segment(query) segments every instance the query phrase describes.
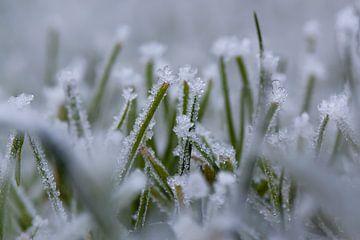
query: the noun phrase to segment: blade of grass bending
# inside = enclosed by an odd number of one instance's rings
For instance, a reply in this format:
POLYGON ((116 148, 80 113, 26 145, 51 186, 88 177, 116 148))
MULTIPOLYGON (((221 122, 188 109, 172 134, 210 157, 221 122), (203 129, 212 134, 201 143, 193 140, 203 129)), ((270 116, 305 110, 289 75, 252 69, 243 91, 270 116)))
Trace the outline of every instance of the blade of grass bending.
POLYGON ((154 180, 159 183, 160 187, 162 187, 170 199, 173 199, 171 188, 168 184, 167 180, 169 176, 169 174, 166 169, 164 165, 155 157, 155 152, 147 147, 143 146, 140 149, 140 153, 144 159, 149 165, 149 171, 151 171, 150 178, 155 178, 154 180))
POLYGON ((143 190, 140 197, 140 201, 136 216, 136 221, 134 226, 134 230, 137 230, 143 227, 144 226, 147 214, 150 197, 150 191, 148 187, 147 189, 143 190))
POLYGON ((150 103, 149 108, 144 113, 143 120, 141 114, 135 122, 134 126, 138 124, 138 129, 134 130, 129 135, 134 138, 133 143, 130 148, 127 156, 125 156, 125 164, 123 169, 121 169, 120 178, 121 182, 123 178, 127 176, 131 168, 133 161, 135 158, 141 142, 150 123, 150 122, 159 106, 167 91, 170 85, 168 82, 163 82, 159 87, 153 98, 150 103))
POLYGON ((91 102, 90 108, 89 111, 89 118, 90 122, 92 122, 96 121, 99 116, 100 109, 105 92, 108 81, 113 67, 122 47, 121 43, 117 42, 114 46, 112 50, 111 54, 108 60, 103 73, 101 77, 99 85, 93 98, 91 102))
POLYGON ((223 57, 220 57, 219 62, 219 66, 221 79, 223 95, 225 107, 226 116, 229 139, 231 144, 235 149, 236 147, 236 140, 235 131, 234 127, 232 114, 231 107, 229 92, 228 83, 225 64, 224 59, 223 57))
POLYGON ((316 141, 315 152, 315 158, 317 159, 320 153, 321 146, 323 141, 324 134, 328 123, 329 121, 329 115, 325 115, 325 116, 322 120, 320 126, 318 134, 316 141))
POLYGON ((200 108, 199 110, 198 117, 199 123, 202 120, 205 113, 209 104, 209 101, 211 93, 213 86, 213 82, 211 78, 208 82, 207 87, 205 91, 205 93, 200 104, 200 108))
POLYGON ((314 75, 310 75, 308 79, 304 101, 301 114, 302 113, 305 112, 309 112, 310 108, 311 101, 313 96, 314 88, 316 83, 316 79, 314 75))

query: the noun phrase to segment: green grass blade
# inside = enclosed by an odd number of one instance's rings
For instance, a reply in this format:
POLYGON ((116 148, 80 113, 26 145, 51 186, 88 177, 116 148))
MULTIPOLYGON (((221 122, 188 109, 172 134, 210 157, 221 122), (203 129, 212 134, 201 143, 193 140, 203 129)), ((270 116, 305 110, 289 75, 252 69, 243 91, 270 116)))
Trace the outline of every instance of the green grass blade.
POLYGON ((315 154, 315 158, 317 159, 320 153, 321 147, 323 140, 326 128, 329 121, 329 115, 325 115, 321 122, 320 127, 318 133, 318 135, 316 139, 315 154))
POLYGON ((261 60, 263 57, 264 51, 263 40, 260 26, 258 18, 256 12, 253 13, 254 19, 254 20, 256 28, 258 40, 260 56, 261 60))
POLYGON ((306 91, 304 99, 304 101, 302 109, 302 113, 305 112, 309 112, 311 104, 311 101, 313 96, 314 88, 316 83, 316 79, 314 75, 310 75, 308 79, 307 85, 306 87, 306 91))
POLYGON ((24 141, 24 133, 19 131, 17 131, 15 137, 12 147, 11 151, 14 158, 16 158, 15 169, 15 179, 17 186, 19 186, 21 181, 21 158, 22 148, 24 141))
MULTIPOLYGON (((192 145, 193 145, 191 140, 188 136, 185 141, 184 148, 184 152, 182 156, 181 163, 182 163, 180 171, 180 175, 182 175, 189 172, 190 170, 191 159, 192 149, 192 145)), ((194 96, 193 101, 193 103, 191 107, 190 118, 190 120, 193 124, 191 128, 190 127, 189 132, 194 132, 195 130, 195 123, 197 120, 198 108, 196 107, 198 104, 198 97, 196 96, 194 96)))
POLYGON ((90 122, 92 122, 96 121, 99 116, 101 106, 104 96, 107 84, 113 67, 119 54, 122 47, 122 46, 118 41, 114 46, 112 50, 111 54, 108 60, 102 75, 100 79, 100 82, 95 94, 91 102, 89 110, 89 118, 90 122))
POLYGON ((137 119, 134 124, 134 128, 130 134, 131 145, 128 151, 125 156, 120 156, 124 158, 125 163, 123 169, 120 169, 121 173, 120 174, 120 181, 122 181, 123 177, 127 176, 130 170, 144 136, 147 129, 154 115, 166 93, 170 85, 168 82, 163 82, 158 88, 155 93, 153 97, 151 97, 148 108, 144 110, 144 111, 137 119))
POLYGON ((149 177, 153 179, 154 181, 159 183, 160 186, 165 192, 168 195, 169 199, 173 199, 173 197, 170 186, 168 184, 167 180, 169 176, 169 174, 166 169, 164 165, 155 157, 155 155, 154 151, 147 147, 144 146, 140 148, 140 153, 146 162, 149 167, 149 177))
POLYGON ((146 85, 148 91, 150 91, 152 87, 154 82, 153 78, 154 70, 154 63, 151 59, 146 65, 145 73, 146 85))
POLYGON ((147 189, 143 190, 140 197, 140 201, 138 209, 136 215, 136 221, 134 226, 134 230, 137 230, 143 227, 144 226, 148 210, 149 203, 150 197, 150 191, 147 187, 147 189))
POLYGON ((228 82, 227 78, 225 62, 223 57, 220 57, 219 62, 219 67, 221 79, 222 88, 224 101, 225 107, 226 116, 228 132, 230 142, 233 147, 236 148, 236 142, 235 130, 233 122, 233 118, 232 114, 231 107, 229 92, 228 82))
POLYGON ((245 132, 246 122, 245 124, 246 112, 245 110, 246 106, 246 93, 243 88, 243 90, 241 94, 240 111, 240 124, 239 141, 237 149, 237 153, 238 159, 237 157, 238 162, 238 166, 240 166, 241 160, 243 153, 243 148, 245 140, 245 132))
POLYGON ((182 105, 182 114, 185 115, 187 114, 188 110, 189 93, 190 89, 189 91, 189 85, 187 81, 183 81, 183 88, 182 105))
POLYGON ((209 103, 209 101, 211 93, 213 87, 213 83, 212 79, 210 79, 207 84, 207 86, 203 97, 200 104, 200 107, 198 115, 199 122, 201 122, 208 107, 209 103))
POLYGON ((279 107, 279 103, 277 102, 272 102, 269 107, 267 112, 266 113, 261 130, 261 136, 264 136, 268 130, 269 127, 279 107))

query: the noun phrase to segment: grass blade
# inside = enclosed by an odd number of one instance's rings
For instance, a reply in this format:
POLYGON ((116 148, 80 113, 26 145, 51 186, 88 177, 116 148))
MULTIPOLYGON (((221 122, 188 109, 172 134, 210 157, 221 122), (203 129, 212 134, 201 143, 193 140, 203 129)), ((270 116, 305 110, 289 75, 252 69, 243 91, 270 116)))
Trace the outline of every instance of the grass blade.
POLYGON ((317 159, 320 153, 320 151, 324 136, 327 125, 329 121, 329 115, 325 115, 321 122, 319 129, 317 138, 316 139, 315 154, 315 158, 317 159))
POLYGON ((144 189, 146 190, 143 190, 140 197, 140 201, 136 216, 136 220, 134 228, 134 230, 137 230, 143 227, 144 226, 147 214, 150 197, 150 190, 148 189, 144 189))
POLYGON ((166 93, 170 85, 170 82, 163 82, 159 86, 154 87, 154 95, 150 95, 149 98, 148 105, 144 109, 135 122, 134 127, 128 138, 126 139, 129 143, 127 147, 121 157, 121 161, 123 165, 120 170, 120 176, 119 174, 120 181, 127 176, 130 170, 146 131, 154 115, 166 93))
POLYGON ((213 83, 212 79, 210 79, 207 84, 207 86, 205 92, 205 93, 200 104, 200 107, 198 115, 199 122, 201 122, 208 107, 209 103, 209 101, 211 93, 213 87, 213 83))
POLYGON ((90 122, 92 122, 96 121, 99 116, 101 106, 105 92, 108 81, 113 67, 119 54, 122 47, 121 43, 117 42, 113 47, 111 54, 108 60, 102 75, 100 79, 100 82, 95 94, 91 102, 91 104, 89 110, 89 118, 90 122))
POLYGON ((235 130, 233 122, 233 118, 232 114, 231 107, 229 92, 228 82, 227 78, 225 62, 223 57, 220 57, 219 62, 219 67, 221 79, 222 88, 224 101, 225 107, 226 116, 228 132, 230 142, 233 147, 236 148, 236 142, 235 130))

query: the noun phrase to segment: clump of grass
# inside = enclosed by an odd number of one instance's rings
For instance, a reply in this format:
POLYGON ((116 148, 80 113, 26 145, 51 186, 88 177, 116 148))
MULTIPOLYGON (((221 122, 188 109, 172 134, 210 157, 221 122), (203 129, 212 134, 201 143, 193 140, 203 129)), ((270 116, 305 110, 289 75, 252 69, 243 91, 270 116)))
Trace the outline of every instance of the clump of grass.
MULTIPOLYGON (((342 93, 333 96, 318 105, 318 111, 313 111, 319 80, 323 78, 325 69, 315 52, 319 46, 314 22, 306 25, 306 59, 305 79, 304 96, 296 100, 285 88, 285 71, 278 66, 279 58, 265 48, 266 39, 262 35, 260 18, 254 13, 254 33, 257 37, 259 50, 253 51, 250 39, 233 36, 222 37, 215 41, 212 50, 216 57, 215 73, 201 74, 193 66, 185 65, 175 74, 169 66, 159 66, 166 47, 154 42, 143 45, 140 50, 143 56, 144 90, 134 82, 121 85, 123 89, 111 88, 114 94, 123 96, 120 104, 107 103, 104 99, 113 83, 111 75, 128 31, 122 28, 93 93, 87 94, 74 66, 61 71, 57 78, 63 89, 52 115, 28 106, 34 96, 23 94, 9 99, 9 103, 0 106, 0 125, 11 129, 0 167, 0 239, 109 239, 150 239, 154 231, 160 239, 265 239, 269 238, 294 239, 355 239, 359 234, 357 221, 360 217, 356 201, 360 193, 347 179, 358 183, 358 157, 360 149, 358 130, 354 123, 358 118, 356 111, 356 72, 349 70, 347 64, 357 62, 351 51, 356 36, 353 25, 358 23, 359 18, 353 6, 341 12, 337 25, 343 57, 347 86, 342 93), (100 118, 110 120, 103 108, 110 108, 116 115, 112 126, 106 126, 107 122, 94 126, 100 118), (285 103, 290 99, 302 103, 300 111, 291 109, 285 103), (311 124, 320 118, 319 129, 314 131, 311 124), (257 68, 252 65, 251 57, 255 57, 259 63, 257 68), (211 118, 220 119, 221 126, 211 122, 211 118), (236 87, 234 76, 240 79, 240 87, 236 87), (236 69, 232 73, 231 62, 235 63, 236 69), (36 159, 33 165, 27 164, 30 159, 36 159), (214 134, 221 131, 226 130, 223 135, 214 134)), ((52 83, 58 52, 58 35, 50 38, 48 74, 49 85, 57 85, 52 83)))

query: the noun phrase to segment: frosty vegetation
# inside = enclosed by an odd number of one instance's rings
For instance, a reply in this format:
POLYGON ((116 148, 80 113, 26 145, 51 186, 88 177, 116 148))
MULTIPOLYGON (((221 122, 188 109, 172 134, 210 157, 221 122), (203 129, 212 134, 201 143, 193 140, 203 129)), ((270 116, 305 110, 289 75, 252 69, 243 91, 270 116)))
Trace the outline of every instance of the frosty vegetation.
MULTIPOLYGON (((301 85, 288 84, 286 61, 271 50, 262 34, 261 13, 254 13, 254 31, 258 41, 251 40, 245 36, 220 36, 209 50, 213 57, 202 67, 184 65, 178 68, 171 67, 165 59, 167 46, 155 41, 138 46, 142 68, 132 68, 117 61, 131 39, 131 28, 122 25, 114 33, 112 50, 96 72, 85 59, 76 59, 63 69, 54 68, 58 55, 49 53, 47 72, 41 95, 22 93, 10 97, 0 105, 0 125, 2 133, 8 134, 7 144, 2 147, 0 157, 0 239, 64 239, 167 239, 190 240, 222 239, 226 240, 295 239, 358 239, 360 235, 360 135, 359 46, 359 4, 344 7, 334 18, 337 46, 338 56, 342 76, 339 82, 341 86, 317 104, 313 99, 331 72, 318 53, 321 25, 315 18, 304 23, 303 33, 304 37, 303 61, 299 66, 301 85)), ((60 30, 60 26, 53 26, 50 38, 51 51, 57 52, 60 30)))

